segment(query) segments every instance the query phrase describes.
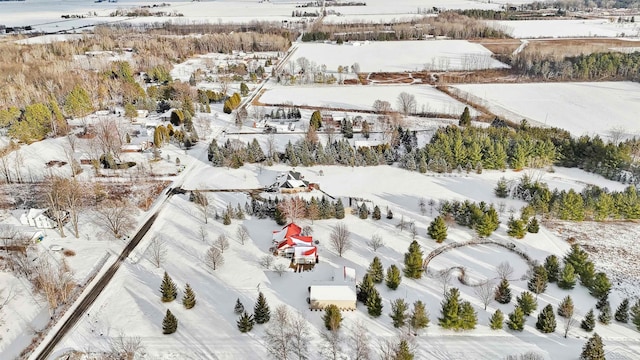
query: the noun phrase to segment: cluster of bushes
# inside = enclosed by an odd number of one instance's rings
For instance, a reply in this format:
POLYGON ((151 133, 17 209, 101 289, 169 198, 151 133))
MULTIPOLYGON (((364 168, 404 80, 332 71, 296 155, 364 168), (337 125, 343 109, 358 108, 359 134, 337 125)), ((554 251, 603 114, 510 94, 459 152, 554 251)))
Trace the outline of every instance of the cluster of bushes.
POLYGON ((449 217, 453 218, 458 225, 465 226, 475 230, 479 237, 487 237, 497 229, 499 225, 499 219, 498 214, 494 207, 483 202, 477 204, 466 200, 464 201, 445 201, 440 204, 439 213, 445 218, 449 217))
POLYGON ((206 90, 198 89, 197 92, 197 96, 199 100, 199 102, 203 104, 218 103, 222 102, 226 100, 226 94, 225 94, 221 92, 217 92, 212 90, 206 90))

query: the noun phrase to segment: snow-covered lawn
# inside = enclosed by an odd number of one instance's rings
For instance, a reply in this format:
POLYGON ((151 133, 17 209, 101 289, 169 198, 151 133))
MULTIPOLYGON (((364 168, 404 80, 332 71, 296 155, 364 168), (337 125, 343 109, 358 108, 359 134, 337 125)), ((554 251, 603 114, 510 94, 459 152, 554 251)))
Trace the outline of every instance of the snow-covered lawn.
POLYGON ((640 131, 640 124, 636 116, 640 111, 640 84, 631 82, 597 82, 595 83, 541 83, 519 84, 482 84, 456 85, 455 87, 483 100, 484 104, 493 112, 517 122, 523 119, 539 124, 563 128, 578 136, 585 134, 591 135, 598 134, 603 137, 610 137, 612 130, 625 136, 636 136, 640 131))
MULTIPOLYGON (((400 93, 404 92, 414 95, 417 103, 416 110, 420 112, 427 112, 460 115, 464 109, 465 105, 432 87, 427 85, 382 85, 360 86, 277 86, 266 91, 259 99, 264 104, 282 104, 290 102, 294 105, 303 105, 341 109, 366 110, 371 112, 374 100, 382 100, 390 102, 393 108, 397 108, 397 98, 400 93)), ((475 110, 471 110, 472 116, 478 115, 475 110)))
POLYGON ((640 35, 640 29, 636 23, 618 23, 605 19, 593 19, 589 20, 526 20, 504 21, 486 21, 489 25, 498 29, 502 30, 516 38, 553 38, 576 37, 632 37, 640 35))
POLYGON ((292 58, 293 59, 304 57, 320 65, 326 65, 328 70, 335 71, 340 65, 349 67, 355 63, 359 63, 361 72, 393 72, 416 71, 427 69, 434 70, 470 70, 494 68, 504 68, 508 66, 490 57, 493 53, 481 45, 462 40, 430 40, 428 41, 397 41, 375 42, 355 42, 342 44, 308 43, 299 44, 297 49, 292 58))

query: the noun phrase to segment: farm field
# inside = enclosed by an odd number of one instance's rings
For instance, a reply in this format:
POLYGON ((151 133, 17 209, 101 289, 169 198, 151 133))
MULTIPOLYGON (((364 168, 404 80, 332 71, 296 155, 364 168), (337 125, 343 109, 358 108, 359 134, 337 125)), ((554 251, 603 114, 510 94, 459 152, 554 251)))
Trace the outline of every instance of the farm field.
MULTIPOLYGON (((265 104, 283 104, 289 101, 295 105, 301 105, 339 109, 373 111, 372 105, 375 100, 385 100, 390 102, 393 108, 397 108, 396 100, 401 92, 405 92, 415 96, 418 112, 447 114, 452 115, 460 115, 464 109, 465 105, 430 86, 414 85, 383 85, 361 86, 279 86, 268 89, 258 100, 265 104)), ((470 115, 475 116, 476 112, 472 110, 470 115)))
POLYGON ((525 20, 503 21, 487 21, 488 24, 497 29, 502 30, 516 38, 556 38, 579 37, 637 37, 640 33, 640 27, 635 23, 618 23, 605 19, 593 19, 589 20, 525 20))
POLYGON ((636 115, 640 110, 640 85, 632 82, 595 82, 593 83, 553 83, 458 85, 454 87, 481 99, 492 112, 516 122, 526 119, 537 124, 564 128, 576 136, 597 134, 608 139, 613 131, 627 137, 637 136, 640 130, 636 115))
POLYGON ((342 45, 317 43, 303 43, 298 45, 294 58, 304 57, 320 65, 325 64, 329 70, 335 71, 339 66, 349 66, 357 62, 360 66, 361 72, 398 72, 422 70, 475 70, 493 68, 505 68, 509 66, 491 58, 492 53, 481 45, 462 40, 436 40, 432 41, 398 41, 376 42, 362 42, 346 43, 342 45), (397 57, 400 53, 403 57, 397 57))

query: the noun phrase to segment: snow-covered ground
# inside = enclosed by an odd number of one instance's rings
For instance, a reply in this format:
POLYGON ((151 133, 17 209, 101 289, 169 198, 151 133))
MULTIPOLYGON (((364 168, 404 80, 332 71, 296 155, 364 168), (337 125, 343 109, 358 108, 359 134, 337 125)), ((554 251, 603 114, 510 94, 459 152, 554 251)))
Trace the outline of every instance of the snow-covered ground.
POLYGON ((508 66, 490 57, 493 53, 481 45, 462 40, 434 40, 430 41, 397 41, 375 42, 356 42, 346 43, 342 45, 318 43, 300 43, 292 59, 304 57, 320 65, 326 65, 328 70, 334 70, 341 66, 350 66, 357 62, 360 66, 361 72, 395 72, 428 70, 472 70, 494 68, 504 68, 508 66))
POLYGON ((423 18, 426 16, 437 16, 434 14, 425 15, 417 14, 400 14, 392 13, 390 14, 359 14, 335 15, 327 14, 322 20, 323 24, 352 24, 357 23, 370 24, 389 23, 408 22, 418 20, 423 18))
MULTIPOLYGON (((260 101, 267 104, 282 104, 290 102, 296 105, 303 105, 344 109, 364 110, 371 111, 375 100, 382 100, 390 102, 393 108, 398 109, 397 100, 399 94, 405 92, 414 96, 417 104, 416 108, 418 112, 427 112, 460 115, 464 109, 465 105, 432 87, 427 85, 388 85, 352 86, 342 85, 340 86, 279 86, 269 89, 260 97, 260 101)), ((471 116, 477 115, 474 109, 471 116)))
POLYGON ((563 128, 578 136, 585 134, 592 135, 598 134, 602 137, 610 137, 613 132, 625 136, 634 136, 640 134, 640 124, 636 116, 640 111, 640 85, 633 82, 597 82, 593 83, 539 83, 517 84, 480 84, 456 85, 455 87, 483 100, 483 104, 496 114, 517 122, 523 119, 539 124, 563 128))
POLYGON ((617 23, 608 19, 590 19, 588 20, 526 20, 504 21, 487 21, 488 24, 507 33, 516 38, 554 38, 577 37, 635 37, 640 36, 640 28, 637 23, 617 23))

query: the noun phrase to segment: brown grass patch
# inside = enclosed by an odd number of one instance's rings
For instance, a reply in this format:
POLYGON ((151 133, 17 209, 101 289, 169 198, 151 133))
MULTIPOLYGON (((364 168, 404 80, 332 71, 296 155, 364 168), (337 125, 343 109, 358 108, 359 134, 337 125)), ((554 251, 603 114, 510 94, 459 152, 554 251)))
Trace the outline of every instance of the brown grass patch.
POLYGON ((66 249, 63 251, 63 255, 67 257, 75 256, 76 255, 75 251, 74 251, 70 249, 66 249))
POLYGON ((517 39, 479 39, 475 40, 470 40, 470 42, 479 44, 483 46, 495 54, 512 54, 521 44, 521 40, 517 39))
POLYGON ((524 50, 538 52, 542 54, 547 54, 561 56, 575 56, 583 54, 589 54, 597 52, 609 52, 611 48, 622 47, 640 47, 640 41, 634 40, 626 40, 611 38, 575 38, 571 39, 545 39, 529 40, 529 44, 524 50))

